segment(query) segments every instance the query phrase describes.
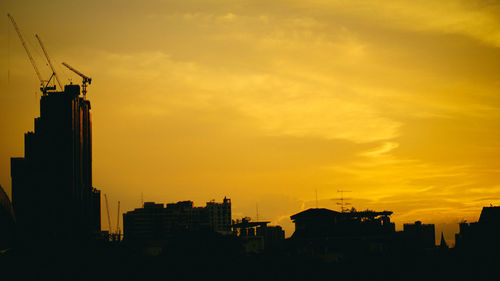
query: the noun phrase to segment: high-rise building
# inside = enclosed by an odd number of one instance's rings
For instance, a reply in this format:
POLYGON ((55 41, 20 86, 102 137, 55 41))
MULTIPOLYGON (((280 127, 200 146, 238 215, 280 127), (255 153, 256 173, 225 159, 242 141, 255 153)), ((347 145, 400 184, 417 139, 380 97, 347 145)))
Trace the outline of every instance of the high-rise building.
POLYGON ((25 154, 23 158, 11 158, 12 200, 18 225, 24 239, 84 239, 89 236, 100 231, 100 191, 92 187, 92 146, 90 102, 80 95, 80 87, 76 85, 66 85, 63 92, 47 92, 40 99, 40 117, 34 119, 34 132, 25 133, 25 154))
POLYGON ((0 251, 7 249, 13 246, 15 235, 15 217, 13 209, 10 201, 7 195, 4 191, 0 185, 0 251))

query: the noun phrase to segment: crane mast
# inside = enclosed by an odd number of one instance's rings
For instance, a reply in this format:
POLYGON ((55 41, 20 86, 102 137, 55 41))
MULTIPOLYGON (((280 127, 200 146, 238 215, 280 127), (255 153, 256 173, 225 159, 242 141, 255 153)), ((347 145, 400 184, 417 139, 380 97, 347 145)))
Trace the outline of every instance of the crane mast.
POLYGON ((111 222, 110 218, 109 209, 107 196, 108 195, 104 194, 105 198, 106 207, 108 219, 108 223, 109 229, 110 235, 112 230, 111 227, 111 222))
POLYGON ((120 219, 120 201, 118 201, 118 205, 117 220, 117 232, 118 238, 119 240, 120 232, 120 223, 119 225, 120 219))
POLYGON ((63 89, 62 85, 60 82, 59 78, 56 73, 55 69, 45 48, 38 34, 35 34, 35 36, 37 39, 47 60, 50 67, 52 71, 53 75, 54 76, 55 76, 57 82, 60 88, 63 89))
POLYGON ((87 90, 86 91, 87 84, 91 84, 92 78, 88 77, 72 67, 68 64, 64 62, 62 64, 70 70, 81 77, 82 77, 82 92, 85 98, 86 94, 87 90))
POLYGON ((31 54, 23 37, 13 17, 9 14, 7 14, 18 35, 19 38, 24 48, 33 67, 39 80, 41 85, 45 84, 44 83, 44 80, 43 80, 41 75, 31 54))

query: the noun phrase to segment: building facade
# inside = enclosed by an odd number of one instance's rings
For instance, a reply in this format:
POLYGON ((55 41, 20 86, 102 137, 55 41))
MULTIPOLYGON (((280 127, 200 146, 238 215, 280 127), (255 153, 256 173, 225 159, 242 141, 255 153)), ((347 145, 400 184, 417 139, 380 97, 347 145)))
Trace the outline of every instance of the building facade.
POLYGON ((19 228, 24 239, 77 239, 86 238, 100 231, 101 226, 100 215, 100 191, 92 187, 92 143, 90 102, 80 95, 80 87, 76 85, 66 85, 63 92, 48 92, 41 97, 40 104, 40 117, 35 118, 34 131, 25 134, 25 156, 18 158, 11 158, 12 201, 19 228))

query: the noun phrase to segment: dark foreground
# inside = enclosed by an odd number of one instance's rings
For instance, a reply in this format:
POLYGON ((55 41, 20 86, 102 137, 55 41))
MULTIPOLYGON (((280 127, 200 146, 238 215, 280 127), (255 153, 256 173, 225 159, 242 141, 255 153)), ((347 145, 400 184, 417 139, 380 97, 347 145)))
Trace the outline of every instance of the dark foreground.
POLYGON ((120 244, 75 246, 60 245, 34 249, 18 248, 0 254, 1 280, 183 280, 500 280, 500 260, 497 253, 477 256, 466 255, 450 250, 393 257, 385 256, 362 256, 336 261, 328 261, 324 258, 296 255, 289 252, 278 252, 261 254, 245 255, 220 249, 205 249, 201 251, 192 248, 184 250, 179 247, 168 252, 156 253, 135 247, 126 246, 120 244))

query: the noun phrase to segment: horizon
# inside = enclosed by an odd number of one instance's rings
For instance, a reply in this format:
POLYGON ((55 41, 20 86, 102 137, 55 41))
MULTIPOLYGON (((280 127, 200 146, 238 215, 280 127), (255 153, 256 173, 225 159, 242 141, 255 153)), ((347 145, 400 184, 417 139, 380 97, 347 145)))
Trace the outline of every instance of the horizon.
MULTIPOLYGON (((459 221, 478 221, 482 206, 500 205, 500 100, 499 96, 500 30, 500 5, 485 1, 452 1, 432 2, 392 1, 381 3, 330 1, 303 2, 299 1, 241 1, 237 3, 222 1, 151 1, 146 5, 139 1, 128 1, 116 5, 91 1, 77 8, 61 0, 47 4, 31 1, 20 3, 8 0, 0 4, 5 19, 0 27, 0 110, 3 114, 0 123, 0 184, 11 197, 10 157, 23 157, 24 133, 33 130, 33 119, 39 116, 39 83, 26 54, 6 14, 13 14, 43 76, 48 79, 50 72, 34 35, 40 35, 63 83, 80 84, 80 78, 60 64, 66 62, 94 80, 88 88, 87 98, 92 105, 93 185, 109 197, 111 217, 116 218, 116 202, 121 201, 122 213, 135 209, 143 202, 166 203, 189 200, 199 207, 213 199, 218 202, 226 196, 232 200, 233 219, 245 217, 264 219, 284 228, 288 238, 295 230, 289 216, 316 206, 338 211, 339 190, 346 190, 345 200, 358 210, 393 211, 392 220, 400 231, 404 223, 436 224, 436 243, 443 231, 448 243, 453 244, 459 221)), ((101 211, 103 230, 108 229, 104 206, 101 211)))

